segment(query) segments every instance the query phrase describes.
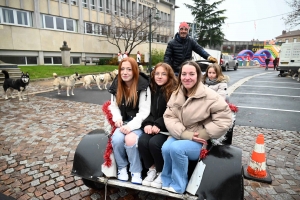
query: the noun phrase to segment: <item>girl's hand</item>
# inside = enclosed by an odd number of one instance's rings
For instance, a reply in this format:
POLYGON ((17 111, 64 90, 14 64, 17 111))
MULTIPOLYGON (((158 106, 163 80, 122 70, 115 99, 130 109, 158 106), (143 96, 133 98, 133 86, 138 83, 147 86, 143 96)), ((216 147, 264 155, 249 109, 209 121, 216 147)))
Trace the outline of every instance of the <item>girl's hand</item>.
POLYGON ((115 126, 118 128, 119 128, 123 125, 123 121, 121 120, 119 120, 115 122, 115 126))
POLYGON ((198 137, 199 133, 195 132, 193 136, 192 141, 199 142, 197 143, 207 144, 207 141, 198 137))
POLYGON ((131 131, 130 127, 126 125, 125 126, 121 126, 120 129, 120 131, 126 135, 130 133, 131 131))
POLYGON ((154 134, 158 134, 160 131, 160 129, 156 126, 152 126, 152 133, 154 134))
POLYGON ((152 126, 150 125, 148 125, 144 127, 144 132, 147 134, 152 134, 152 126))

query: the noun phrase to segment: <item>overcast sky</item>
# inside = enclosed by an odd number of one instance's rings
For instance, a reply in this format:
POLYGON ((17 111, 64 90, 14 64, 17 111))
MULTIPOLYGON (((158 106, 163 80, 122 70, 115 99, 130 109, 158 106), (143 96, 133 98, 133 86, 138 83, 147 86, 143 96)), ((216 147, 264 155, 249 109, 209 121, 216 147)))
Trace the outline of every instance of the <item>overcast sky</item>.
MULTIPOLYGON (((282 16, 272 17, 274 16, 283 14, 292 11, 290 7, 286 4, 285 0, 251 0, 247 1, 243 0, 226 0, 220 5, 219 10, 226 9, 225 15, 227 18, 223 27, 223 31, 225 34, 225 38, 231 41, 249 41, 253 39, 257 39, 261 41, 274 39, 278 36, 282 34, 282 30, 288 30, 289 27, 285 26, 282 16), (241 23, 235 23, 237 22, 243 22, 241 23), (255 27, 255 23, 256 25, 256 30, 255 27)), ((176 5, 180 7, 176 9, 175 13, 175 32, 179 31, 178 30, 179 23, 183 21, 189 22, 193 22, 194 17, 190 14, 188 14, 192 12, 182 3, 193 5, 193 0, 176 0, 176 5)), ((292 30, 296 30, 300 29, 299 25, 298 27, 291 29, 292 30)), ((209 0, 208 3, 214 2, 213 0, 209 0)))

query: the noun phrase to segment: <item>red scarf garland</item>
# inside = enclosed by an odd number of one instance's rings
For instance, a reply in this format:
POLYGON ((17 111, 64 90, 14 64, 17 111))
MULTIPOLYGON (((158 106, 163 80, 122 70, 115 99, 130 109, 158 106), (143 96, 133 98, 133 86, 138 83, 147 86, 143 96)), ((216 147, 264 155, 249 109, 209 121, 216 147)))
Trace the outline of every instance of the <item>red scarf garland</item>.
POLYGON ((104 155, 104 165, 108 167, 110 167, 112 163, 110 156, 113 151, 112 145, 111 142, 111 137, 113 134, 116 128, 114 123, 112 119, 112 115, 108 107, 111 103, 110 99, 109 101, 105 102, 102 107, 102 111, 103 111, 107 120, 111 126, 111 134, 110 132, 108 141, 104 155))

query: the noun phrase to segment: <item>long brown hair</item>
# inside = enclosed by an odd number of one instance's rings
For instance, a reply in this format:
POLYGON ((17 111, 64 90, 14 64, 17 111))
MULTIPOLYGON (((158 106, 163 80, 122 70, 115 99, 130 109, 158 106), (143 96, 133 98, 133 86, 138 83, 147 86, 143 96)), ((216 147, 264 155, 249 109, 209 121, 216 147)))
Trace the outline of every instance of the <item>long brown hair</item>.
MULTIPOLYGON (((201 82, 202 76, 201 68, 200 67, 196 62, 192 61, 186 61, 181 65, 178 77, 178 84, 177 88, 175 92, 175 94, 179 94, 178 93, 182 85, 181 79, 182 69, 184 65, 190 65, 195 67, 197 75, 197 81, 193 87, 192 86, 191 91, 188 95, 190 96, 194 94, 195 94, 199 84, 197 83, 201 82)), ((184 88, 183 90, 185 95, 187 95, 187 90, 184 88)))
POLYGON ((214 64, 211 64, 207 67, 205 75, 204 74, 202 82, 205 83, 205 81, 208 76, 208 71, 211 67, 212 68, 215 70, 216 74, 216 76, 217 82, 221 82, 224 78, 224 76, 222 72, 221 67, 216 63, 212 63, 214 64))
POLYGON ((155 84, 156 86, 155 79, 155 74, 156 70, 158 67, 162 67, 166 70, 168 79, 167 81, 161 88, 166 97, 166 101, 168 101, 169 100, 172 93, 176 88, 177 84, 177 79, 172 68, 169 64, 161 62, 156 65, 151 73, 151 84, 150 82, 151 90, 154 92, 156 92, 156 89, 155 84))
POLYGON ((136 107, 138 98, 137 93, 137 87, 139 76, 138 64, 137 63, 135 59, 130 57, 126 57, 128 58, 124 58, 119 64, 118 69, 118 84, 116 96, 116 101, 119 106, 121 105, 123 97, 124 98, 125 98, 126 105, 132 104, 134 108, 136 107), (133 81, 132 84, 130 88, 127 87, 126 83, 122 80, 121 75, 121 70, 122 64, 125 62, 129 62, 132 68, 133 78, 132 77, 133 81))

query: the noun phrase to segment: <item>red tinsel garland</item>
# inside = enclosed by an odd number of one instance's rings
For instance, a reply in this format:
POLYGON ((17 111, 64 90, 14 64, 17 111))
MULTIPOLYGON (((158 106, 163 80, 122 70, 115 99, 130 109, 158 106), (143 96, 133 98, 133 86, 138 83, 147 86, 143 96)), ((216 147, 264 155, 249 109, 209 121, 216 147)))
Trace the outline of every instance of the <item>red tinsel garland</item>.
POLYGON ((231 103, 228 103, 229 107, 230 107, 231 111, 235 113, 238 112, 238 107, 231 103))
POLYGON ((209 151, 206 149, 201 149, 200 154, 200 158, 201 160, 205 158, 207 155, 209 151))
POLYGON ((110 167, 112 162, 110 158, 110 156, 113 151, 113 150, 111 142, 111 137, 113 134, 116 128, 113 121, 112 120, 112 115, 109 109, 108 108, 111 103, 112 102, 108 101, 104 103, 102 107, 102 111, 103 111, 107 120, 111 126, 111 133, 110 133, 108 141, 104 155, 104 165, 108 167, 110 167))

